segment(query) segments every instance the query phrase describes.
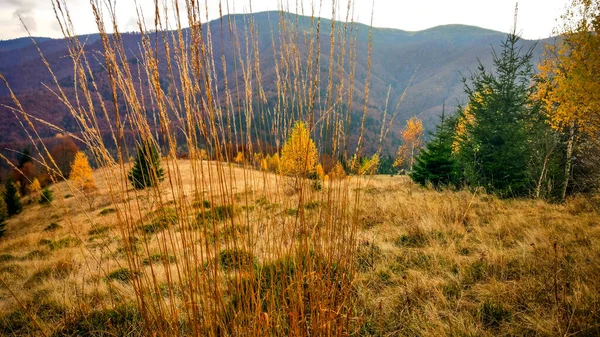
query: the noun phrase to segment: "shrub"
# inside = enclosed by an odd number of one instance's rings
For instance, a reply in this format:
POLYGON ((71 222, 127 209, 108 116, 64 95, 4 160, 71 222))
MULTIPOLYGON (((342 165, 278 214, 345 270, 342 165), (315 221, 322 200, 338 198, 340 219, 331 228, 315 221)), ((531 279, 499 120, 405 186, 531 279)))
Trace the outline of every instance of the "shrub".
POLYGON ((39 203, 43 205, 47 205, 51 203, 53 200, 53 194, 51 190, 47 188, 42 189, 42 193, 39 200, 39 203))
POLYGON ((62 228, 63 227, 54 222, 51 223, 51 224, 44 228, 44 231, 55 231, 62 228))
POLYGON ((99 213, 99 215, 103 216, 117 212, 116 211, 116 209, 112 208, 106 208, 102 210, 99 213))

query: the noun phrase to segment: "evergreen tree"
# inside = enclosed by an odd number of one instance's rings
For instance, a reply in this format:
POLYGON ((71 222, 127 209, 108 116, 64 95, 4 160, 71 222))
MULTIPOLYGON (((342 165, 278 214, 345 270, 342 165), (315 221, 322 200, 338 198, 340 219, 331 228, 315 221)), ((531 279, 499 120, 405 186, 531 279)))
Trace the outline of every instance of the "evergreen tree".
POLYGON ((142 189, 148 187, 154 186, 164 179, 164 172, 160 165, 160 153, 153 143, 146 142, 137 147, 137 156, 133 167, 128 176, 128 178, 132 184, 136 189, 142 189))
POLYGON ((436 131, 432 135, 432 139, 421 152, 417 158, 410 176, 415 182, 424 185, 430 183, 436 188, 443 186, 458 186, 460 178, 457 169, 456 160, 452 151, 452 148, 457 121, 456 117, 447 118, 442 113, 440 124, 436 127, 436 131))
POLYGON ((6 208, 6 212, 7 216, 11 216, 20 213, 22 210, 22 204, 21 204, 17 186, 12 180, 8 180, 5 185, 5 189, 4 191, 3 198, 6 208))
POLYGON ((482 186, 492 192, 504 197, 526 195, 534 185, 527 171, 530 154, 527 131, 528 121, 532 113, 530 100, 533 86, 530 85, 532 76, 532 48, 522 55, 518 45, 519 37, 511 32, 502 44, 502 51, 500 56, 493 51, 494 71, 489 71, 480 63, 478 70, 470 78, 471 86, 463 77, 464 87, 469 99, 468 105, 462 113, 463 132, 458 132, 458 161, 467 183, 473 186, 482 186))

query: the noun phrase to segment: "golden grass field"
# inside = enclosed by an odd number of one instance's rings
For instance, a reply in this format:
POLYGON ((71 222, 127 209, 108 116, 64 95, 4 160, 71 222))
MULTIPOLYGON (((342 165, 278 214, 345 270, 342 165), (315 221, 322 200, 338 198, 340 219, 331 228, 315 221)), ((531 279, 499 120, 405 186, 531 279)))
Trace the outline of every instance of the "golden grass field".
MULTIPOLYGON (((357 234, 356 273, 351 282, 352 327, 346 334, 386 336, 493 336, 499 335, 566 336, 571 335, 594 336, 600 334, 600 217, 591 205, 598 202, 577 196, 560 205, 533 200, 501 200, 480 191, 436 191, 419 187, 404 176, 369 176, 360 181, 351 176, 349 197, 359 196, 357 215, 360 229, 357 234)), ((182 308, 184 285, 176 276, 190 250, 190 246, 211 242, 197 267, 210 269, 221 249, 229 249, 232 241, 242 244, 241 249, 252 252, 260 266, 288 253, 286 249, 305 232, 312 236, 319 235, 318 221, 328 209, 327 196, 336 185, 325 180, 321 191, 311 190, 310 203, 298 210, 298 194, 291 191, 281 176, 232 165, 203 161, 203 183, 194 182, 194 167, 189 160, 163 161, 163 167, 181 174, 167 174, 163 188, 146 191, 127 190, 125 194, 110 193, 119 184, 126 184, 121 173, 104 169, 94 172, 99 189, 91 206, 63 182, 53 185, 54 200, 49 207, 32 202, 26 205, 23 212, 9 220, 5 236, 0 241, 0 330, 2 335, 145 335, 135 308, 136 299, 133 279, 146 279, 155 284, 157 293, 167 308, 182 308), (193 227, 203 208, 215 209, 218 205, 233 205, 231 221, 214 221, 215 226, 193 227), (137 221, 126 226, 129 218, 121 219, 123 213, 138 215, 137 221), (147 224, 157 218, 167 219, 162 228, 147 224), (200 197, 197 186, 215 186, 200 197), (314 229, 299 228, 298 223, 315 223, 314 229), (180 176, 175 188, 169 188, 174 176, 180 176), (134 250, 139 259, 128 258, 134 250), (220 176, 218 166, 228 173, 220 176)), ((241 265, 241 279, 252 270, 241 265)), ((231 274, 225 267, 220 276, 225 281, 231 274)), ((331 242, 312 240, 325 246, 331 242)))

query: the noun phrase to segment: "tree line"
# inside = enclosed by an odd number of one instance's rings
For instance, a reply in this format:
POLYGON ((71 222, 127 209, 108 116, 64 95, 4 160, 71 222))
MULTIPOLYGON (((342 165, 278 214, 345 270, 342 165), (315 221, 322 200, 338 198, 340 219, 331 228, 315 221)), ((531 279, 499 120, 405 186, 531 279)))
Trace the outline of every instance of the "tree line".
POLYGON ((482 64, 467 78, 463 78, 464 90, 468 98, 466 105, 458 107, 456 115, 450 116, 442 115, 440 123, 432 134, 431 140, 415 159, 414 168, 410 174, 413 180, 423 185, 484 187, 488 192, 504 197, 530 196, 539 198, 563 200, 571 192, 589 192, 599 186, 598 174, 600 147, 598 139, 600 128, 600 82, 598 78, 600 67, 600 1, 574 0, 568 12, 563 16, 564 24, 554 45, 546 46, 546 51, 536 73, 532 64, 532 49, 524 51, 517 45, 519 37, 514 31, 506 36, 500 52, 493 51, 493 69, 486 69, 482 64))

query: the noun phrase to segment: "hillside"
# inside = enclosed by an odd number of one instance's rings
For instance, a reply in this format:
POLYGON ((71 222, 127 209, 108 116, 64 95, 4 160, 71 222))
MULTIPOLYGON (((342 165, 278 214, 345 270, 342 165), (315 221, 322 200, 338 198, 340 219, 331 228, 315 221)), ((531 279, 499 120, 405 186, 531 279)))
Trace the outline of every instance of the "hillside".
MULTIPOLYGON (((444 104, 449 111, 465 99, 462 93, 461 73, 468 74, 469 69, 476 69, 478 59, 485 65, 491 65, 491 47, 498 48, 505 35, 499 32, 461 25, 448 25, 417 32, 377 28, 373 28, 373 49, 371 90, 367 121, 367 144, 375 142, 385 104, 388 86, 392 87, 390 105, 392 109, 414 73, 415 78, 400 109, 396 124, 398 130, 411 115, 418 115, 429 129, 435 124, 444 104)), ((53 87, 52 78, 40 59, 36 48, 25 39, 0 41, 0 71, 7 80, 28 113, 54 124, 64 126, 67 131, 76 131, 76 124, 56 97, 43 84, 53 87)), ((224 18, 222 22, 236 22, 234 34, 243 45, 248 35, 251 20, 257 32, 263 85, 271 104, 276 98, 268 93, 276 92, 271 32, 276 45, 280 43, 280 32, 277 26, 277 11, 245 15, 234 15, 224 18)), ((69 96, 73 97, 73 67, 63 40, 36 38, 39 47, 44 54, 57 78, 69 96)), ((235 59, 230 31, 218 19, 210 23, 217 72, 222 68, 220 55, 222 51, 229 70, 234 69, 235 59)), ((354 113, 358 116, 362 109, 362 101, 366 71, 369 27, 357 23, 357 65, 356 78, 357 102, 354 113)), ((86 43, 86 50, 98 83, 100 93, 105 100, 111 100, 109 85, 103 75, 102 58, 102 44, 97 35, 78 37, 86 43)), ((26 140, 26 135, 10 110, 0 105, 0 144, 26 140)), ((329 55, 328 41, 332 22, 322 18, 320 33, 322 37, 321 60, 322 89, 327 86, 329 55)), ((122 38, 130 63, 135 65, 135 58, 139 56, 140 34, 123 34, 122 38)), ((0 85, 0 104, 14 106, 9 97, 7 87, 0 85)), ((310 17, 299 17, 300 29, 310 30, 310 17)), ((391 149, 398 145, 397 130, 393 130, 388 143, 391 149)), ((535 49, 534 61, 539 59, 545 41, 539 41, 535 49)), ((42 125, 40 134, 44 137, 51 136, 56 132, 42 125)), ((162 72, 166 73, 166 63, 164 58, 159 66, 162 72)), ((108 122, 100 115, 100 125, 106 127, 108 122)), ((522 41, 526 49, 536 41, 522 41)), ((219 76, 219 86, 223 86, 223 76, 219 76)), ((173 84, 164 81, 165 88, 173 84)), ((308 50, 304 49, 299 52, 305 54, 308 50)))
MULTIPOLYGON (((141 313, 135 304, 136 289, 143 286, 148 293, 146 310, 154 310, 168 318, 180 314, 178 329, 170 335, 186 335, 197 321, 188 322, 182 311, 159 311, 175 303, 182 307, 187 297, 185 279, 214 271, 223 285, 215 284, 227 310, 234 310, 236 298, 256 273, 273 282, 269 288, 243 293, 249 303, 261 292, 280 292, 285 281, 269 275, 269 270, 278 270, 283 260, 275 260, 270 244, 301 240, 303 234, 296 226, 301 211, 309 223, 337 209, 326 201, 337 186, 333 181, 325 182, 322 190, 309 193, 313 201, 298 209, 298 197, 285 192, 285 177, 229 165, 231 214, 226 213, 204 226, 193 219, 224 209, 216 175, 204 182, 211 192, 198 201, 194 196, 193 169, 217 173, 218 162, 166 161, 170 175, 182 175, 176 193, 163 181, 158 194, 128 190, 116 198, 111 188, 122 183, 119 169, 103 169, 93 173, 99 188, 91 207, 65 181, 51 187, 56 198, 50 206, 27 204, 22 214, 9 219, 6 236, 0 240, 0 276, 7 287, 0 288, 0 335, 39 336, 41 328, 46 335, 145 335, 141 313), (236 239, 244 251, 254 252, 255 260, 250 266, 226 259, 236 239), (129 225, 119 219, 124 216, 133 216, 129 225), (231 268, 239 263, 239 271, 231 268)), ((357 269, 349 294, 353 308, 348 330, 362 336, 545 335, 598 335, 599 302, 598 263, 600 233, 597 214, 584 198, 573 198, 561 206, 533 200, 501 200, 483 193, 436 191, 421 188, 402 176, 373 176, 360 183, 355 176, 349 180, 352 194, 361 193, 361 202, 349 209, 359 209, 356 261, 347 261, 357 269)), ((265 309, 271 321, 253 326, 267 327, 279 335, 285 331, 275 322, 277 310, 294 310, 274 303, 276 308, 265 309)), ((300 288, 289 287, 294 295, 318 296, 316 288, 300 288)), ((199 298, 212 298, 212 292, 197 289, 199 298)), ((291 281, 299 269, 285 269, 291 281)), ((323 235, 324 228, 315 226, 310 233, 323 235)), ((224 311, 225 324, 237 322, 224 311)), ((305 274, 300 282, 317 282, 305 274)), ((253 330, 247 335, 270 335, 253 330)))

